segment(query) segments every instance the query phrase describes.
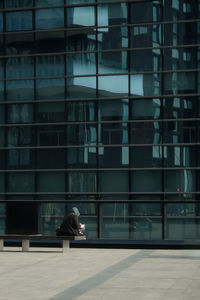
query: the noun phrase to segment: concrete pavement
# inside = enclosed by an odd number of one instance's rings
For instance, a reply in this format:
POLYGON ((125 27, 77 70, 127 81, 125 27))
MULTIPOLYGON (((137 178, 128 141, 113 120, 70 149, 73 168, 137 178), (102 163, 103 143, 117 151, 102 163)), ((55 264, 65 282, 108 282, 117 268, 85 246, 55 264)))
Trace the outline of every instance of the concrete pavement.
POLYGON ((200 250, 166 250, 102 249, 70 248, 69 253, 62 253, 60 248, 31 248, 32 252, 23 253, 20 248, 5 247, 5 251, 0 253, 0 300, 69 300, 73 299, 84 300, 108 299, 121 300, 196 300, 200 300, 200 250))

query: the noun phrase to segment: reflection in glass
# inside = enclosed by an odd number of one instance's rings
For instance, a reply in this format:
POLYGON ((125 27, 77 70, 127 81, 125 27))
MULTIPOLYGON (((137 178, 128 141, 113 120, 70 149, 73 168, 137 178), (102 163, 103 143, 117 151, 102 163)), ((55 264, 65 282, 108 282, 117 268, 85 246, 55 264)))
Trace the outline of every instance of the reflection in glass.
POLYGON ((7 168, 10 169, 27 169, 34 168, 34 154, 32 149, 10 149, 12 150, 8 150, 7 157, 7 168))
POLYGON ((180 45, 186 45, 195 44, 197 43, 196 38, 197 40, 197 36, 196 32, 198 27, 199 27, 198 22, 185 22, 187 23, 182 23, 166 24, 162 25, 164 26, 163 36, 164 40, 164 46, 171 45, 175 46, 180 45))
POLYGON ((66 79, 67 83, 67 97, 70 98, 96 98, 96 78, 94 77, 75 77, 73 78, 68 78, 66 79))
POLYGON ((135 240, 158 240, 162 239, 162 219, 158 217, 143 217, 139 216, 141 217, 136 217, 132 220, 131 225, 131 233, 130 237, 135 240))
POLYGON ((2 33, 3 29, 3 15, 1 11, 0 13, 0 30, 2 33))
POLYGON ((96 163, 96 147, 86 147, 84 148, 68 148, 66 153, 67 167, 68 168, 96 168, 97 164, 96 163))
POLYGON ((37 127, 37 144, 40 146, 61 146, 65 145, 65 134, 64 129, 65 129, 63 125, 59 126, 53 125, 49 126, 41 126, 37 127))
POLYGON ((58 102, 54 103, 38 103, 37 105, 37 109, 36 118, 37 122, 41 123, 45 122, 49 123, 54 122, 60 122, 65 121, 65 107, 64 102, 58 102))
POLYGON ((55 30, 57 31, 53 31, 41 32, 35 33, 36 39, 36 43, 35 41, 36 47, 36 52, 39 53, 45 53, 64 52, 65 50, 65 44, 64 35, 64 31, 59 31, 55 30))
POLYGON ((161 46, 161 25, 153 24, 155 25, 145 25, 135 26, 130 28, 131 32, 130 36, 130 40, 131 48, 153 47, 157 47, 161 46))
POLYGON ((48 9, 40 9, 36 10, 36 29, 47 29, 60 28, 64 27, 64 9, 60 8, 50 8, 48 9))
POLYGON ((193 47, 188 48, 184 48, 180 47, 182 48, 172 48, 164 49, 164 70, 170 70, 191 69, 195 69, 196 67, 196 57, 198 49, 199 48, 193 47))
POLYGON ((37 152, 37 168, 40 169, 62 169, 65 167, 63 163, 64 163, 65 159, 65 149, 39 149, 37 152))
POLYGON ((196 151, 198 148, 198 146, 178 146, 172 147, 168 146, 164 146, 165 159, 164 160, 164 167, 195 167, 196 165, 197 156, 196 151))
POLYGON ((124 73, 128 71, 128 69, 127 52, 123 51, 124 52, 102 52, 98 54, 98 70, 99 74, 119 73, 124 73))
POLYGON ((34 52, 34 46, 33 37, 33 33, 27 32, 25 34, 25 32, 22 34, 15 34, 17 33, 6 35, 5 38, 5 50, 7 55, 25 54, 29 54, 34 52))
POLYGON ((161 94, 161 77, 159 73, 155 73, 153 74, 139 74, 131 75, 130 78, 130 84, 131 94, 134 96, 156 96, 161 94))
POLYGON ((159 49, 153 49, 149 50, 139 50, 131 51, 130 54, 130 67, 132 72, 144 72, 148 71, 152 72, 152 71, 156 72, 161 70, 162 66, 161 54, 161 50, 159 49))
POLYGON ((132 171, 131 180, 131 188, 132 192, 150 192, 148 193, 155 192, 161 192, 162 190, 162 171, 153 170, 151 171, 132 171))
POLYGON ((126 97, 128 93, 128 75, 121 75, 119 76, 99 76, 98 79, 99 85, 99 89, 98 93, 99 97, 122 97, 126 97))
POLYGON ((100 171, 99 174, 99 192, 114 192, 112 193, 128 192, 129 190, 129 180, 128 171, 100 171))
POLYGON ((4 203, 0 203, 0 234, 5 234, 6 230, 6 204, 4 203))
POLYGON ((164 175, 165 185, 165 192, 194 192, 195 190, 196 179, 195 172, 192 170, 167 170, 169 171, 165 171, 164 175))
POLYGON ((194 72, 189 72, 177 73, 173 72, 175 73, 168 73, 164 74, 164 94, 174 94, 195 93, 197 92, 197 88, 195 84, 196 82, 196 73, 194 72))
POLYGON ((163 101, 163 114, 165 119, 174 118, 172 119, 185 118, 193 118, 198 115, 197 108, 197 102, 199 101, 197 97, 193 97, 185 96, 186 97, 181 97, 165 98, 163 101))
POLYGON ((0 101, 5 101, 4 92, 4 81, 0 81, 0 101))
POLYGON ((135 122, 131 124, 131 143, 136 144, 158 144, 162 143, 162 126, 161 122, 135 122))
POLYGON ((127 48, 128 48, 128 29, 127 27, 123 27, 119 28, 112 27, 110 28, 98 28, 98 34, 97 38, 98 44, 98 50, 116 49, 127 48))
POLYGON ((37 7, 41 7, 39 6, 43 7, 48 6, 46 7, 51 6, 57 6, 64 5, 65 3, 65 1, 63 0, 35 0, 35 4, 37 7))
POLYGON ((65 93, 64 80, 65 79, 44 79, 42 80, 37 80, 36 83, 36 95, 37 99, 63 99, 65 96, 64 91, 65 93))
POLYGON ((67 25, 70 26, 76 27, 79 26, 94 26, 95 24, 95 10, 94 6, 85 6, 87 7, 82 6, 84 7, 79 7, 67 8, 67 25))
POLYGON ((199 237, 200 223, 199 219, 198 219, 194 217, 187 218, 182 217, 182 218, 173 217, 169 218, 168 216, 166 224, 166 238, 169 239, 173 240, 198 239, 199 237))
POLYGON ((160 146, 143 146, 135 147, 137 146, 133 147, 132 146, 131 152, 132 156, 132 160, 131 167, 136 168, 158 168, 162 167, 162 147, 160 146))
MULTIPOLYGON (((94 124, 81 124, 77 125, 68 125, 67 128, 67 145, 96 145, 97 141, 96 125, 94 124)), ((96 151, 95 149, 94 147, 94 151, 96 151)))
MULTIPOLYGON (((115 144, 127 144, 128 142, 129 137, 128 136, 128 124, 126 123, 103 123, 98 125, 98 131, 99 143, 100 145, 115 144)), ((99 154, 101 154, 101 150, 102 152, 104 148, 100 148, 100 150, 99 154)), ((124 149, 124 151, 127 151, 125 148, 124 149)))
POLYGON ((68 172, 68 182, 67 180, 68 186, 68 192, 91 192, 96 192, 97 188, 96 183, 97 181, 96 172, 68 172))
POLYGON ((152 22, 159 22, 161 18, 161 6, 160 1, 156 0, 157 1, 150 1, 139 3, 141 2, 131 3, 130 7, 131 9, 130 15, 131 17, 131 23, 135 23, 152 22))
POLYGON ((164 138, 163 142, 166 143, 195 143, 196 141, 197 136, 196 123, 195 121, 169 121, 163 123, 163 138, 164 138))
POLYGON ((67 121, 76 121, 74 122, 81 121, 95 121, 95 102, 89 101, 81 101, 83 102, 78 101, 75 102, 67 102, 67 121))
POLYGON ((16 105, 14 104, 8 106, 8 123, 29 123, 33 122, 33 105, 31 104, 21 104, 16 105))
POLYGON ((154 98, 156 99, 135 99, 131 101, 132 111, 132 119, 159 119, 161 115, 161 101, 162 100, 154 98))
POLYGON ((52 55, 50 56, 40 56, 36 57, 36 76, 60 76, 65 75, 64 70, 64 56, 60 55, 52 55))
POLYGON ((188 1, 182 0, 171 2, 171 0, 165 0, 163 10, 164 15, 164 19, 165 21, 180 20, 185 20, 194 19, 198 18, 197 13, 198 15, 198 8, 197 10, 198 1, 188 1))
POLYGON ((27 30, 31 30, 32 28, 32 12, 30 11, 19 11, 15 12, 7 12, 6 15, 6 31, 14 31, 27 30))
POLYGON ((98 117, 99 121, 109 121, 114 120, 112 121, 123 120, 128 120, 129 118, 129 100, 127 99, 123 99, 119 100, 103 100, 99 101, 98 108, 98 117))
POLYGON ((96 54, 94 53, 81 53, 79 54, 69 54, 66 56, 67 62, 66 66, 67 68, 67 75, 89 75, 96 74, 96 54))
POLYGON ((34 75, 34 67, 33 58, 31 57, 17 57, 13 58, 8 58, 6 61, 6 78, 13 78, 15 79, 20 78, 33 77, 34 75))
POLYGON ((33 100, 34 98, 34 82, 31 80, 15 80, 17 81, 11 80, 13 81, 7 81, 6 84, 6 92, 7 100, 14 101, 22 101, 33 100))
POLYGON ((98 5, 97 7, 98 21, 97 19, 98 25, 98 26, 102 26, 119 25, 126 24, 127 22, 128 15, 127 8, 128 3, 117 3, 115 4, 108 4, 98 5))
POLYGON ((96 50, 96 29, 90 28, 87 29, 81 28, 78 31, 78 32, 75 30, 67 30, 66 33, 66 50, 69 51, 91 51, 96 50))

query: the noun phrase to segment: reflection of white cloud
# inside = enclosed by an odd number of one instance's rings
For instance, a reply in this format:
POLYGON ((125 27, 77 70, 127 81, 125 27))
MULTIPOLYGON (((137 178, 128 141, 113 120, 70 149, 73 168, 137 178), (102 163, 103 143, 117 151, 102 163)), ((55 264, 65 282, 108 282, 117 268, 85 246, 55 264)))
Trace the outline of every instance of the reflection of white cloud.
POLYGON ((90 6, 86 7, 78 7, 73 10, 72 24, 75 24, 85 26, 93 26, 94 24, 94 7, 90 6))
POLYGON ((140 74, 136 75, 132 75, 131 78, 131 94, 135 95, 144 96, 143 78, 143 74, 140 74))
POLYGON ((100 76, 99 79, 99 88, 100 90, 104 90, 115 93, 128 93, 128 77, 127 75, 124 75, 120 76, 104 76, 106 77, 100 76))
POLYGON ((80 77, 76 78, 73 78, 73 85, 82 86, 91 88, 96 89, 96 78, 94 77, 80 77))

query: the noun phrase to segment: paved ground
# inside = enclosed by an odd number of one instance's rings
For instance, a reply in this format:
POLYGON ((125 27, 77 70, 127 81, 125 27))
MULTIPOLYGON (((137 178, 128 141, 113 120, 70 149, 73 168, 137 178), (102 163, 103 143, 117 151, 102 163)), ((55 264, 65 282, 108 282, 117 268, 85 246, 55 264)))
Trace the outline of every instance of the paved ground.
POLYGON ((85 249, 71 248, 68 253, 61 253, 59 249, 49 249, 33 248, 31 252, 27 253, 19 252, 19 248, 4 248, 8 251, 0 252, 0 300, 69 300, 73 299, 84 300, 94 300, 98 299, 105 300, 109 299, 118 300, 181 300, 200 300, 200 250, 142 250, 120 249, 85 249))

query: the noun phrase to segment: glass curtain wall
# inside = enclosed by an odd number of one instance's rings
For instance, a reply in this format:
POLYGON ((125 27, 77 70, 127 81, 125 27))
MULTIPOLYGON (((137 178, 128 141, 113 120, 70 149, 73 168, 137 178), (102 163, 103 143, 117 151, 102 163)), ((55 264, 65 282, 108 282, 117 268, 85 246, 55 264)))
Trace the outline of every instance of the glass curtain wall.
POLYGON ((2 158, 0 162, 0 233, 9 232, 9 214, 22 203, 32 205, 37 223, 35 232, 55 235, 55 229, 60 223, 66 211, 76 205, 81 212, 80 221, 86 224, 86 234, 88 238, 144 240, 183 239, 197 239, 200 232, 200 172, 200 97, 200 80, 199 73, 200 51, 200 1, 188 0, 107 1, 95 0, 0 0, 0 150, 2 158))

